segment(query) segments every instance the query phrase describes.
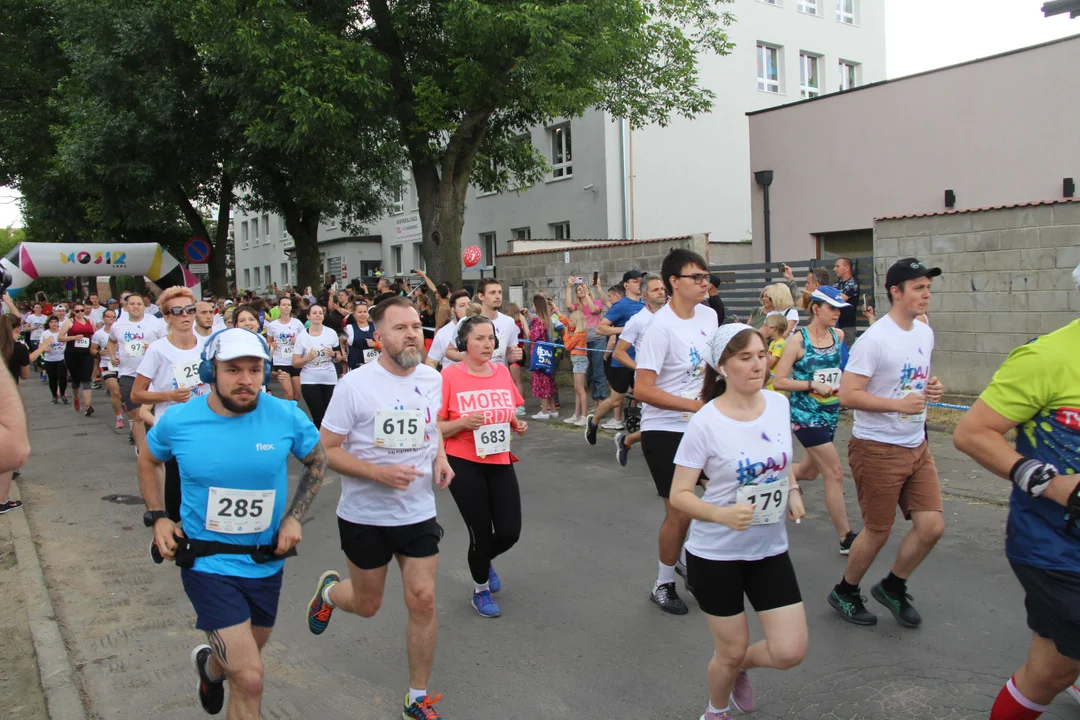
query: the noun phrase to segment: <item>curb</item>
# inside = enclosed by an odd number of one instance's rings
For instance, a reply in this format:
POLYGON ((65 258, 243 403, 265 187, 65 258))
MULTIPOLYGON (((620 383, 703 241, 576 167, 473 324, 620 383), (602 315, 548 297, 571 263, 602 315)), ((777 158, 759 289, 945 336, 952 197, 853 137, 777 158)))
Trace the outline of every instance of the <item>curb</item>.
MULTIPOLYGON (((26 596, 26 608, 43 691, 50 720, 86 720, 87 716, 77 687, 67 650, 64 644, 30 531, 24 506, 22 511, 8 514, 19 573, 26 596)), ((17 484, 13 482, 12 487, 21 499, 17 484)))

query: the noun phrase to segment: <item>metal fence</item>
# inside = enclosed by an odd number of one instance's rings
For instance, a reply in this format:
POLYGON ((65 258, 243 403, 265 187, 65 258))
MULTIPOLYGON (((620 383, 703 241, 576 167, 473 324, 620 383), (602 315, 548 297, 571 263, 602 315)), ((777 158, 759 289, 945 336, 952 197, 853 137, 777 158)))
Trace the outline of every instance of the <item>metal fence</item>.
MULTIPOLYGON (((834 284, 836 279, 831 270, 834 259, 811 259, 794 261, 710 266, 709 271, 722 277, 723 283, 718 290, 729 316, 733 315, 744 322, 754 310, 760 306, 760 295, 763 288, 773 283, 786 281, 780 269, 783 264, 792 268, 795 281, 801 289, 804 285, 806 276, 815 267, 823 266, 830 271, 830 279, 834 284)), ((873 256, 851 258, 853 265, 853 274, 859 285, 861 294, 866 296, 866 300, 872 308, 874 304, 874 269, 873 256)), ((857 311, 857 320, 860 331, 869 326, 862 313, 863 299, 859 297, 851 300, 857 311)), ((800 311, 805 318, 806 311, 800 311)))

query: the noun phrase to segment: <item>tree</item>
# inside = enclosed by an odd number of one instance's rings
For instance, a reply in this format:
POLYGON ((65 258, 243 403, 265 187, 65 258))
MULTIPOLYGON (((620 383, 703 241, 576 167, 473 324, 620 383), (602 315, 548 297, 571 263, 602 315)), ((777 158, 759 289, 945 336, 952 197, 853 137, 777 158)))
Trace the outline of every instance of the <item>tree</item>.
POLYGON ((517 135, 527 128, 595 108, 629 120, 635 128, 651 123, 666 125, 674 114, 690 118, 710 110, 714 94, 698 84, 697 59, 703 51, 727 55, 733 46, 724 30, 735 18, 719 7, 734 0, 536 0, 526 3, 489 0, 370 0, 359 4, 367 13, 356 26, 356 42, 372 44, 385 61, 379 65, 392 98, 390 111, 409 158, 418 193, 425 261, 432 276, 461 283, 460 250, 466 192, 473 176, 484 190, 504 190, 512 180, 519 185, 534 183, 546 169, 546 161, 533 149, 517 142, 517 135))

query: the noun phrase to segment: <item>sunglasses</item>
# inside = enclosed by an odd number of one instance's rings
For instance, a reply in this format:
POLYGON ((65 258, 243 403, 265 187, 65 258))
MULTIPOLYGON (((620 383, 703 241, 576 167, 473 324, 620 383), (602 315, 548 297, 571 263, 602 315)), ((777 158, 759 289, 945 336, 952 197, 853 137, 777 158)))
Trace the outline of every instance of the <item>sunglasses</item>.
POLYGON ((73 313, 83 313, 86 311, 82 308, 77 308, 73 310, 73 313))
POLYGON ((178 317, 185 314, 190 315, 194 315, 197 311, 195 304, 182 307, 178 306, 169 308, 167 312, 171 315, 178 317))

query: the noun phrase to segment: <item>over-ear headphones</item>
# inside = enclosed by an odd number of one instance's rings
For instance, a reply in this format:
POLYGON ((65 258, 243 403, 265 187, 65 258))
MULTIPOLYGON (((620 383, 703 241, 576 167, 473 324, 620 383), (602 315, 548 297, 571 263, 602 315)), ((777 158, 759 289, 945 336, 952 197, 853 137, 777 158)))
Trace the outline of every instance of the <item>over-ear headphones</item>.
POLYGON ((496 351, 499 347, 499 341, 497 333, 494 333, 494 323, 488 318, 481 316, 472 316, 462 320, 458 327, 455 346, 458 351, 463 353, 467 351, 467 338, 473 326, 484 323, 492 325, 496 351))
MULTIPOLYGON (((260 335, 244 328, 227 328, 214 333, 209 337, 204 345, 199 366, 199 377, 202 382, 208 384, 214 383, 216 379, 216 372, 213 360, 217 350, 219 336, 226 332, 237 330, 243 330, 250 333, 258 338, 266 352, 267 357, 271 357, 270 349, 266 340, 260 335)), ((264 376, 263 385, 269 387, 272 370, 272 362, 264 359, 264 376)))

